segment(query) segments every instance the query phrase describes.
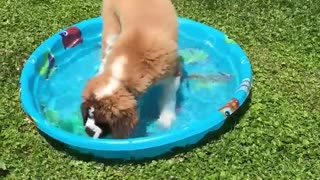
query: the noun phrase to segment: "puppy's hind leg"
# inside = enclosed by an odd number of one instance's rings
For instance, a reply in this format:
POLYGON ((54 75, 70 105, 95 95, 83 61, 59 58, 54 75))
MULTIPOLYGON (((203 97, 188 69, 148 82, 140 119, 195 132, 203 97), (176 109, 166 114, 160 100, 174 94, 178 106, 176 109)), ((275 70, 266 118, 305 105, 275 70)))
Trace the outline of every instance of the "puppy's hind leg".
POLYGON ((177 77, 171 77, 167 79, 162 83, 161 84, 163 87, 164 88, 162 94, 163 92, 162 98, 160 101, 160 115, 158 121, 163 128, 170 128, 172 123, 176 118, 176 113, 175 108, 176 110, 177 92, 178 91, 180 84, 180 76, 175 76, 177 77))
POLYGON ((117 39, 119 35, 121 30, 120 23, 116 14, 114 8, 113 4, 114 0, 103 0, 102 7, 102 17, 103 21, 102 36, 102 58, 101 63, 98 74, 99 74, 103 73, 105 65, 106 65, 108 55, 111 53, 112 47, 114 43, 117 39))

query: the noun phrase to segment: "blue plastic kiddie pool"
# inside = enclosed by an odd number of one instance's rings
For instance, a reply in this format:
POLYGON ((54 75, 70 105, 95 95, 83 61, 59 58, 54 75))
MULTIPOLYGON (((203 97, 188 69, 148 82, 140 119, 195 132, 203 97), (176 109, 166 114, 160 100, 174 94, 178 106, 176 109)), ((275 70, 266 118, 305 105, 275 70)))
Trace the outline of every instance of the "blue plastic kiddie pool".
POLYGON ((56 140, 81 153, 90 154, 98 158, 119 159, 136 159, 151 158, 169 152, 174 148, 195 144, 209 132, 218 130, 229 116, 242 105, 248 96, 252 82, 251 65, 246 55, 237 43, 221 32, 203 24, 179 17, 179 53, 183 68, 182 81, 178 94, 177 117, 171 128, 166 130, 159 127, 157 123, 158 111, 155 103, 158 99, 159 87, 152 88, 139 102, 141 111, 139 124, 129 139, 117 140, 106 137, 102 139, 94 139, 87 136, 84 131, 80 109, 81 93, 88 79, 92 78, 98 70, 100 60, 102 21, 100 17, 76 24, 52 36, 37 48, 30 57, 24 67, 21 76, 21 102, 24 110, 35 122, 38 128, 47 135, 56 140))

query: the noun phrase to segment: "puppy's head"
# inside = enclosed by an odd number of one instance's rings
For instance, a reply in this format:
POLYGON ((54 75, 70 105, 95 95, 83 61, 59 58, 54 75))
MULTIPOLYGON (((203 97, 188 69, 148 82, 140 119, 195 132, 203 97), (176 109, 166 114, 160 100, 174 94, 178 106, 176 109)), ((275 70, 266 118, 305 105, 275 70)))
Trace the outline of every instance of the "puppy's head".
POLYGON ((118 139, 122 139, 127 138, 137 124, 136 101, 132 95, 125 90, 119 90, 118 92, 112 95, 101 98, 97 98, 93 95, 86 99, 84 101, 81 106, 82 117, 85 128, 86 133, 90 136, 94 138, 99 138, 112 133, 113 138, 118 139))

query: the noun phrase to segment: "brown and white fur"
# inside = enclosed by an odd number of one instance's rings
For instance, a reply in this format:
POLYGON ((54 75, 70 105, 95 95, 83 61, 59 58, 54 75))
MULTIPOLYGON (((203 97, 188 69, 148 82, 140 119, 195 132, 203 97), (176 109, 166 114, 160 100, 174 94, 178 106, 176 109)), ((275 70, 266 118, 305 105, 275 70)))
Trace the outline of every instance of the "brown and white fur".
POLYGON ((137 105, 137 99, 153 86, 159 84, 164 86, 164 90, 160 106, 160 113, 158 121, 161 126, 165 128, 169 128, 176 117, 175 111, 176 101, 176 95, 180 82, 180 67, 177 52, 177 16, 174 8, 170 0, 103 0, 102 7, 103 28, 102 41, 102 49, 103 51, 101 65, 97 76, 90 80, 83 92, 83 102, 81 106, 82 114, 87 134, 94 138, 98 138, 110 133, 117 139, 127 138, 137 124, 138 120, 137 105))

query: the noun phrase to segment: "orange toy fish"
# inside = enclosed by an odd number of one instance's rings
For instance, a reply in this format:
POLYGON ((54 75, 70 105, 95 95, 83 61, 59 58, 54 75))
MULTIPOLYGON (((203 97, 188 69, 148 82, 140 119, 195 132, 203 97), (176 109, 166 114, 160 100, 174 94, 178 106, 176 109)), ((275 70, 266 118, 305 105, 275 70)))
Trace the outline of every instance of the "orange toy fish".
POLYGON ((223 107, 218 110, 226 117, 230 116, 231 114, 239 108, 239 101, 236 99, 232 99, 230 102, 223 107))

